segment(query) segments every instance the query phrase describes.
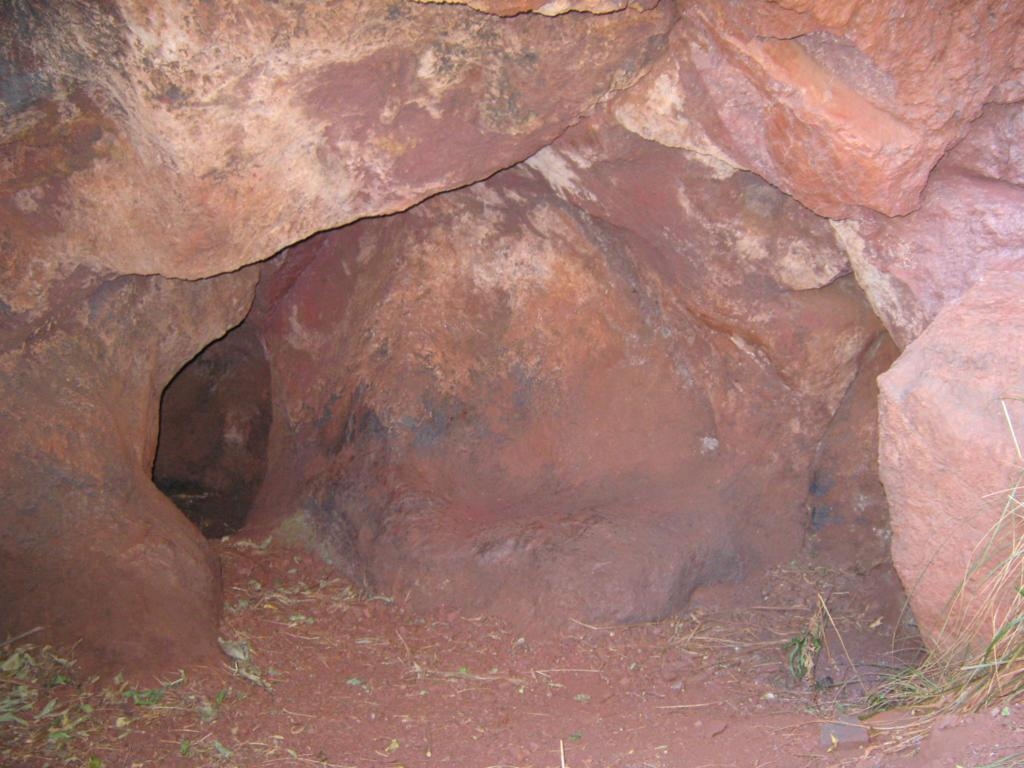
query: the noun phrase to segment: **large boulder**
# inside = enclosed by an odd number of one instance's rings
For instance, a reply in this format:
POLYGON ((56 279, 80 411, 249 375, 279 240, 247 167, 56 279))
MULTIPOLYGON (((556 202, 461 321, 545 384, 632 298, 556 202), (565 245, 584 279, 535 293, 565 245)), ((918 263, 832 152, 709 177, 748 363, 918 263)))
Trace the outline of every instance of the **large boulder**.
POLYGON ((924 193, 921 208, 903 217, 891 218, 865 211, 848 220, 834 223, 860 281, 876 311, 902 348, 918 336, 945 305, 959 297, 988 269, 1024 269, 1024 157, 1020 149, 1020 138, 1024 133, 1024 104, 989 106, 964 139, 937 166, 924 193))
MULTIPOLYGON (((296 510, 307 517, 332 558, 379 589, 410 595, 417 604, 491 611, 530 626, 567 620, 630 621, 657 618, 684 605, 693 588, 709 582, 746 576, 797 551, 814 444, 857 369, 853 358, 881 331, 862 298, 841 288, 804 307, 805 319, 823 325, 830 313, 843 319, 854 342, 834 340, 827 387, 814 372, 797 379, 810 393, 801 393, 743 331, 707 324, 685 305, 691 285, 667 281, 654 266, 660 257, 642 238, 589 216, 558 198, 536 172, 525 167, 429 201, 397 217, 358 224, 295 247, 283 263, 266 268, 252 321, 264 335, 273 371, 274 411, 268 475, 254 514, 264 523, 296 510)), ((704 257, 728 259, 731 244, 722 242, 704 257)), ((640 217, 671 214, 649 205, 636 209, 640 217)), ((765 202, 750 189, 752 217, 765 202)), ((779 195, 751 177, 737 181, 761 185, 760 194, 779 195)))
POLYGON ((153 277, 122 277, 83 286, 50 312, 43 325, 0 353, 0 486, 4 488, 0 517, 0 634, 10 636, 42 626, 35 639, 72 646, 84 664, 112 669, 168 668, 214 654, 220 603, 219 567, 201 535, 151 482, 161 390, 177 369, 212 339, 243 318, 251 302, 256 274, 253 269, 197 283, 153 277))
POLYGON ((751 170, 825 217, 850 216, 861 206, 892 216, 915 210, 930 170, 989 102, 1024 98, 1024 4, 993 0, 939 3, 920 13, 892 0, 836 3, 832 0, 731 0, 699 0, 682 4, 681 19, 671 32, 669 50, 649 76, 617 100, 615 114, 620 123, 642 136, 665 145, 690 149, 711 161, 751 170))
MULTIPOLYGON (((923 636, 935 646, 947 645, 964 636, 981 651, 1006 619, 1007 602, 985 598, 984 575, 999 565, 1019 536, 1019 510, 1005 521, 1001 531, 992 536, 1006 506, 1008 490, 1019 480, 1024 461, 1019 449, 1024 436, 1024 369, 1020 341, 1024 336, 1024 277, 1020 270, 989 271, 959 299, 949 304, 917 339, 908 346, 890 371, 880 377, 880 470, 892 510, 892 554, 923 636), (954 599, 963 586, 961 600, 954 599)), ((1018 574, 1011 579, 1019 587, 1019 550, 1011 564, 1018 574)))
POLYGON ((154 4, 123 1, 105 4, 47 3, 15 7, 0 29, 0 50, 5 62, 0 129, 4 164, 0 301, 16 312, 44 303, 46 286, 84 264, 99 270, 194 278, 221 273, 261 259, 310 234, 366 216, 401 210, 434 193, 469 183, 515 163, 547 143, 609 93, 627 86, 644 73, 660 50, 672 16, 671 5, 644 13, 572 14, 553 19, 528 14, 504 21, 466 8, 367 0, 322 4, 235 3, 228 9, 178 0, 154 4))

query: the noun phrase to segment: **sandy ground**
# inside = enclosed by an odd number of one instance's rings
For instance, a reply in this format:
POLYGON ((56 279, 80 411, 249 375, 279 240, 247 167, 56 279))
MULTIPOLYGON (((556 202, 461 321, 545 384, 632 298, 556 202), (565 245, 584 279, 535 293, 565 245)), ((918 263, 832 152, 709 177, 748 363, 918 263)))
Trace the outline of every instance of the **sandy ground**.
POLYGON ((929 733, 914 718, 901 728, 891 714, 866 726, 855 717, 866 690, 917 647, 899 611, 884 594, 890 574, 881 567, 867 573, 828 569, 807 561, 773 571, 764 588, 714 590, 697 596, 688 613, 662 622, 630 627, 591 627, 566 619, 564 631, 533 638, 491 619, 446 612, 416 616, 398 597, 371 595, 344 581, 307 552, 239 539, 216 543, 225 568, 224 663, 147 681, 84 679, 65 652, 8 642, 0 655, 0 765, 13 767, 75 765, 96 768, 167 766, 308 766, 364 768, 450 766, 473 768, 654 768, 868 766, 974 768, 1024 766, 1024 706, 942 718, 929 733), (818 625, 825 642, 817 653, 805 642, 818 625))

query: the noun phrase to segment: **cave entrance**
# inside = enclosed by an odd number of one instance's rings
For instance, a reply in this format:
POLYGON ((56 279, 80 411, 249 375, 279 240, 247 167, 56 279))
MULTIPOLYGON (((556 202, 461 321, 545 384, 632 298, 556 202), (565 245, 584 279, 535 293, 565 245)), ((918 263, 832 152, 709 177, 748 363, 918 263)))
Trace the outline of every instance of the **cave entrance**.
POLYGON ((161 400, 159 438, 153 469, 153 481, 209 539, 235 533, 245 525, 251 507, 266 471, 267 449, 271 419, 270 367, 261 343, 253 331, 244 323, 210 344, 179 371, 164 390, 161 400))
MULTIPOLYGON (((297 244, 262 268, 254 315, 185 365, 164 392, 154 481, 209 538, 243 529, 261 484, 260 543, 243 535, 212 543, 229 597, 220 631, 236 672, 259 687, 275 686, 272 669, 289 670, 289 683, 273 695, 320 703, 308 716, 321 733, 345 711, 355 724, 325 748, 349 756, 355 744, 379 744, 376 755, 430 754, 464 764, 471 749, 477 761, 524 763, 553 743, 569 749, 574 763, 633 765, 643 748, 661 766, 665 732, 676 733, 678 753, 724 764, 752 764, 766 725, 803 727, 808 707, 852 708, 887 673, 915 659, 921 646, 889 555, 888 507, 877 474, 877 378, 899 354, 848 276, 780 303, 807 302, 791 319, 855 343, 860 352, 820 366, 837 343, 810 337, 803 361, 817 365, 798 391, 737 337, 706 325, 684 310, 640 243, 620 244, 590 219, 558 217, 520 222, 525 181, 494 228, 516 247, 480 249, 476 189, 451 193, 397 216, 360 222, 297 244), (469 708, 482 723, 467 741, 469 708), (281 415, 270 446, 272 400, 281 415), (620 732, 579 723, 621 722, 620 732), (619 744, 632 731, 652 741, 619 744)), ((791 764, 812 745, 862 744, 868 731, 854 719, 843 732, 805 732, 781 758, 791 764)), ((252 719, 268 728, 269 711, 256 709, 252 719)))

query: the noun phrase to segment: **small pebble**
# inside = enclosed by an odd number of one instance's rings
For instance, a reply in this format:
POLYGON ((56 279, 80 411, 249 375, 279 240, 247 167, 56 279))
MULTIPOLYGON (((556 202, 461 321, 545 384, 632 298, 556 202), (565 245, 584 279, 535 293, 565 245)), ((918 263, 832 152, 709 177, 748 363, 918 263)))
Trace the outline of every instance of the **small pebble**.
POLYGON ((863 745, 869 743, 869 736, 868 729, 855 717, 841 714, 837 716, 833 722, 826 723, 821 726, 819 741, 820 746, 830 751, 834 749, 843 747, 863 745))

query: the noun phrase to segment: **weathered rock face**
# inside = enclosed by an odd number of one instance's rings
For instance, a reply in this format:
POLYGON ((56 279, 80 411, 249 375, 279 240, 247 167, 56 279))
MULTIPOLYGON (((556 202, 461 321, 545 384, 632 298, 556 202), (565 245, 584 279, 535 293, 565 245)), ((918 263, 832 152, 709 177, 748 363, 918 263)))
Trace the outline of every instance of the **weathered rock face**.
MULTIPOLYGON (((337 558, 366 575, 376 587, 410 595, 422 604, 487 610, 527 623, 565 620, 624 621, 656 618, 682 605, 694 587, 794 553, 801 539, 801 500, 806 493, 810 451, 834 405, 813 373, 804 382, 814 395, 796 395, 765 354, 727 329, 711 330, 685 308, 682 293, 647 266, 658 259, 648 243, 564 204, 533 174, 522 169, 425 203, 401 216, 357 225, 296 247, 264 282, 255 321, 263 330, 275 375, 275 413, 269 473, 257 513, 265 517, 297 508, 308 515, 337 558)), ((846 300, 860 309, 847 315, 854 357, 880 329, 855 292, 846 300)), ((840 396, 856 367, 845 344, 838 344, 831 365, 840 396)), ((672 216, 649 200, 642 214, 672 216)), ((753 287, 746 290, 767 304, 774 297, 753 287)), ((844 307, 841 287, 827 307, 844 307)), ((765 202, 752 192, 751 216, 765 202)), ((740 180, 775 196, 762 182, 740 180)))
POLYGON ((806 518, 817 549, 831 553, 857 551, 855 567, 866 572, 888 558, 888 511, 877 473, 877 403, 874 379, 894 361, 897 351, 865 307, 863 297, 850 285, 849 264, 830 224, 749 172, 741 172, 690 151, 672 149, 642 139, 614 124, 607 114, 597 114, 525 163, 543 175, 561 195, 597 218, 636 235, 652 247, 645 261, 658 270, 687 308, 713 329, 730 335, 789 387, 789 399, 777 403, 803 438, 787 441, 784 450, 810 452, 799 459, 809 468, 810 482, 804 484, 806 518))
POLYGON ((855 271, 876 310, 900 346, 905 346, 922 332, 944 306, 961 295, 989 268, 1017 270, 1024 268, 1024 161, 1018 142, 1024 128, 1024 104, 989 107, 964 139, 937 167, 924 194, 921 208, 904 217, 890 218, 867 212, 835 225, 847 247, 855 271))
POLYGON ((217 579, 201 540, 150 482, 159 392, 183 362, 242 318, 249 278, 226 278, 209 287, 116 277, 129 272, 198 279, 262 259, 298 238, 364 216, 400 210, 437 191, 465 184, 516 162, 541 147, 605 96, 639 78, 660 48, 673 8, 609 16, 526 17, 500 21, 471 10, 385 2, 274 5, 237 3, 228 11, 187 3, 125 3, 16 5, 0 27, 0 168, 0 353, 3 357, 3 522, 4 588, 0 635, 45 623, 53 640, 83 640, 78 653, 138 667, 151 662, 167 665, 208 650, 215 630, 217 579), (118 311, 97 314, 117 291, 126 292, 118 311))
POLYGON ((676 290, 679 300, 707 325, 731 335, 733 341, 777 372, 796 395, 782 411, 827 421, 855 374, 858 356, 879 331, 877 323, 866 311, 862 296, 843 277, 851 268, 828 223, 754 175, 713 162, 693 152, 676 150, 638 138, 601 115, 567 132, 560 140, 525 163, 543 176, 562 196, 590 214, 636 236, 651 246, 648 261, 676 290))
MULTIPOLYGON (((962 630, 961 621, 971 626, 977 648, 982 650, 1006 618, 992 604, 975 599, 981 595, 977 578, 967 584, 966 597, 950 612, 950 601, 967 574, 969 564, 1000 517, 1006 503, 1006 491, 1018 479, 1023 462, 1013 442, 1024 434, 1024 409, 1020 400, 1024 385, 1019 339, 1024 338, 1024 313, 1020 307, 1024 278, 1019 270, 990 271, 958 300, 948 305, 880 380, 881 475, 892 506, 892 558, 905 584, 917 620, 925 636, 935 644, 954 639, 942 629, 962 630), (1009 425, 1002 406, 1005 401, 1010 418, 1009 425)), ((1019 522, 1010 521, 990 545, 991 555, 981 572, 994 568, 1006 554, 1013 536, 1020 537, 1019 522)))
POLYGON ((0 352, 0 438, 4 453, 0 473, 4 495, 0 519, 0 626, 11 635, 42 625, 40 637, 50 642, 77 643, 82 660, 107 667, 164 668, 213 654, 220 603, 219 570, 200 534, 150 481, 161 389, 174 372, 214 336, 243 317, 251 300, 256 274, 250 270, 198 283, 146 277, 119 277, 67 295, 65 305, 54 308, 41 328, 0 352))
POLYGON ((1024 6, 1010 1, 943 2, 924 13, 904 2, 837 3, 827 0, 708 2, 686 2, 670 39, 670 54, 662 58, 654 72, 617 102, 616 117, 626 128, 663 145, 685 148, 738 168, 750 169, 823 216, 846 217, 862 205, 890 216, 906 214, 916 208, 928 174, 947 148, 961 137, 987 101, 1007 101, 1024 98, 1024 6))
POLYGON ((973 620, 981 633, 974 644, 984 646, 1000 622, 998 615, 964 615, 960 608, 985 605, 978 582, 969 583, 949 627, 950 602, 982 537, 997 520, 1003 501, 996 492, 1007 487, 1011 459, 1008 430, 997 398, 1020 395, 1022 380, 1019 339, 1022 310, 1010 287, 1024 269, 1024 160, 1018 146, 1024 108, 1019 105, 989 105, 965 138, 941 162, 931 176, 920 210, 895 220, 866 212, 834 226, 846 245, 859 280, 877 312, 905 352, 894 370, 883 378, 880 438, 880 465, 891 505, 893 556, 925 638, 934 645, 957 643, 958 623, 973 620))
POLYGON ((235 4, 229 12, 190 3, 40 4, 15 12, 0 34, 0 48, 11 72, 4 75, 2 237, 4 243, 0 299, 15 313, 45 303, 46 286, 84 264, 95 270, 195 278, 219 273, 265 258, 291 242, 360 217, 401 210, 438 191, 463 185, 514 163, 545 144, 611 91, 629 85, 651 64, 671 19, 671 6, 649 12, 606 15, 576 14, 553 19, 529 15, 503 21, 464 8, 364 0, 329 4, 235 4))
POLYGON ((266 470, 266 454, 271 418, 270 370, 260 342, 249 326, 243 325, 207 347, 170 382, 162 396, 160 433, 153 469, 154 482, 208 538, 218 538, 242 529, 266 470))

